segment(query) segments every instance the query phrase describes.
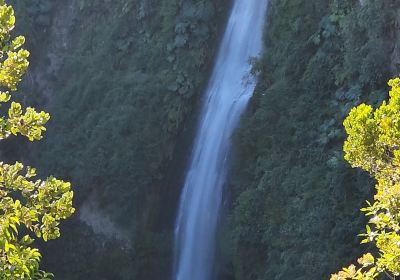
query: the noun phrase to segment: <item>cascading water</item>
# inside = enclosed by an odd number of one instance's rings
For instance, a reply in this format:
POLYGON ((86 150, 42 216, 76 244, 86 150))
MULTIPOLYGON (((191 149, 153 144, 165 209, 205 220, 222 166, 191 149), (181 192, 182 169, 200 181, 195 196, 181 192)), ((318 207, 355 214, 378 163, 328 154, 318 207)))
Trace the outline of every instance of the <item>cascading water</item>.
POLYGON ((267 4, 267 0, 235 0, 231 14, 225 31, 214 69, 207 88, 205 101, 202 108, 201 117, 195 141, 190 164, 181 198, 175 233, 176 250, 174 279, 179 280, 210 280, 214 278, 215 238, 223 190, 227 169, 227 157, 230 147, 230 137, 254 90, 255 81, 250 72, 249 58, 256 56, 261 52, 262 44, 262 33, 267 4))

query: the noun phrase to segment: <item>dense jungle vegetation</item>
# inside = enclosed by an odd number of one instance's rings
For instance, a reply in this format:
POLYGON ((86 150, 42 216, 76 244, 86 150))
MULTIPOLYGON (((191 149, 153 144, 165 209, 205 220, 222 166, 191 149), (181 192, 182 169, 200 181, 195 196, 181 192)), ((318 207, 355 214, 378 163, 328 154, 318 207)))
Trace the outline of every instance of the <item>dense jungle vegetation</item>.
POLYGON ((228 260, 227 265, 233 268, 235 279, 327 279, 330 274, 356 260, 366 248, 359 245, 361 239, 356 235, 365 227, 361 212, 354 210, 366 206, 365 201, 373 194, 373 184, 365 173, 351 169, 343 159, 342 149, 344 140, 343 120, 351 108, 363 101, 378 106, 387 96, 387 80, 392 76, 399 74, 399 13, 400 3, 396 1, 289 1, 271 0, 265 38, 266 53, 257 65, 260 73, 258 88, 248 112, 236 137, 237 151, 229 187, 233 193, 233 209, 225 230, 230 233, 231 239, 221 245, 228 260))
MULTIPOLYGON (((172 230, 181 179, 190 145, 200 99, 231 2, 227 0, 100 0, 95 2, 86 0, 12 0, 19 20, 17 32, 26 35, 32 65, 21 86, 20 103, 46 109, 52 116, 44 140, 32 146, 24 140, 10 139, 1 143, 1 156, 9 161, 22 159, 37 167, 41 175, 52 174, 69 180, 74 184, 76 215, 61 227, 63 236, 49 244, 41 244, 45 269, 56 273, 56 279, 167 279, 172 265, 172 230)), ((373 183, 366 173, 353 169, 344 161, 342 151, 345 134, 342 124, 350 109, 362 102, 377 106, 387 97, 387 80, 400 72, 400 3, 395 0, 312 0, 270 0, 264 35, 265 53, 254 64, 254 71, 260 75, 256 92, 235 136, 231 172, 226 188, 228 205, 226 221, 220 231, 219 260, 221 278, 241 280, 254 279, 328 279, 330 274, 353 262, 369 248, 361 246, 358 235, 366 222, 359 210, 373 194, 373 183)))
POLYGON ((75 187, 77 213, 65 227, 62 238, 44 248, 44 264, 61 279, 163 279, 172 266, 171 262, 172 229, 176 201, 180 191, 168 189, 166 176, 173 169, 171 164, 180 135, 185 128, 184 121, 190 118, 205 83, 218 41, 218 34, 224 24, 229 5, 228 1, 146 1, 142 0, 120 1, 52 1, 48 0, 13 1, 19 20, 18 31, 26 35, 32 55, 33 69, 27 75, 22 89, 25 102, 31 101, 41 108, 45 107, 52 116, 45 139, 34 147, 20 142, 9 142, 3 156, 14 160, 17 154, 24 155, 41 171, 62 176, 71 180, 75 187), (172 201, 168 211, 164 205, 171 197, 172 201))

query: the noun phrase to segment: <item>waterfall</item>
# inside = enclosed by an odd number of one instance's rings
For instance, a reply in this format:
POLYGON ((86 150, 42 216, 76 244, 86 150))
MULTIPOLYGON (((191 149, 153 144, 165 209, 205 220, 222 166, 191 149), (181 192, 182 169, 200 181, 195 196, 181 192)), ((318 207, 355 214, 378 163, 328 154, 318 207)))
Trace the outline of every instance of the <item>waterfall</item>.
POLYGON ((175 261, 174 280, 210 280, 214 278, 216 234, 222 197, 224 183, 227 171, 227 158, 230 148, 230 138, 254 90, 255 84, 255 79, 250 73, 251 67, 249 63, 249 58, 259 55, 262 48, 262 33, 268 0, 235 0, 233 6, 209 83, 207 88, 189 167, 181 197, 175 231, 175 261))

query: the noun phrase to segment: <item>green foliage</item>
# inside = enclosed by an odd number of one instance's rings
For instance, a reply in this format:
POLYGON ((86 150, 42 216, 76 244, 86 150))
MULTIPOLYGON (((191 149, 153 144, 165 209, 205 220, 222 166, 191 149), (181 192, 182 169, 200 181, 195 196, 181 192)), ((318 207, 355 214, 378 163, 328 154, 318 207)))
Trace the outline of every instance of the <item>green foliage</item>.
MULTIPOLYGON (((0 162, 0 279, 49 279, 53 276, 38 269, 41 255, 37 248, 30 247, 35 239, 32 235, 45 241, 60 237, 59 222, 69 217, 73 214, 72 202, 73 194, 69 183, 50 177, 45 180, 34 180, 37 170, 29 167, 25 169, 20 162, 11 165, 0 162)), ((8 116, 0 117, 0 139, 4 139, 12 135, 20 134, 32 141, 41 139, 44 126, 49 119, 49 114, 42 112, 38 113, 35 109, 29 107, 24 111, 22 104, 10 100, 13 96, 10 92, 15 92, 19 83, 29 64, 27 60, 30 52, 21 48, 25 41, 24 37, 20 36, 13 39, 10 32, 14 29, 15 19, 13 8, 0 1, 0 102, 3 107, 8 106, 8 116)))
MULTIPOLYGON (((225 0, 199 0, 179 1, 175 0, 71 1, 74 21, 69 25, 65 25, 60 14, 64 14, 66 7, 65 1, 52 1, 51 21, 66 33, 67 53, 56 47, 59 42, 53 42, 51 33, 55 26, 46 29, 36 23, 31 8, 46 0, 16 1, 25 26, 32 22, 31 28, 39 32, 35 38, 45 38, 32 48, 32 57, 38 66, 31 71, 21 89, 30 92, 32 87, 30 83, 38 77, 45 86, 54 90, 43 94, 40 89, 26 97, 25 102, 37 104, 45 97, 48 101, 46 108, 54 121, 47 127, 46 138, 38 144, 28 148, 29 153, 25 153, 23 145, 13 142, 16 150, 29 158, 38 169, 55 174, 66 174, 77 185, 84 186, 75 192, 78 207, 94 200, 99 206, 99 215, 104 215, 127 234, 132 244, 126 245, 97 233, 76 217, 60 239, 44 246, 44 255, 55 256, 43 259, 44 264, 61 279, 98 279, 106 277, 104 273, 111 279, 157 279, 169 269, 171 238, 160 238, 171 233, 165 227, 171 225, 175 210, 175 206, 164 208, 165 204, 174 205, 171 189, 179 189, 179 184, 170 185, 165 181, 174 168, 171 163, 182 145, 178 142, 194 115, 193 111, 202 92, 218 41, 217 33, 224 21, 229 1, 225 0), (59 70, 46 76, 49 69, 49 52, 62 59, 59 70), (69 254, 59 254, 58 245, 69 249, 69 254), (76 239, 85 240, 78 247, 76 239), (150 236, 154 236, 154 242, 147 241, 150 236), (122 266, 127 260, 131 260, 131 264, 122 266), (168 216, 160 222, 159 216, 168 216)), ((10 151, 5 149, 4 154, 13 157, 10 151)))
MULTIPOLYGON (((48 127, 47 137, 39 146, 30 148, 32 159, 42 169, 66 173, 77 184, 85 186, 76 193, 79 204, 84 204, 87 198, 94 198, 115 223, 127 229, 134 245, 126 251, 120 249, 120 245, 95 234, 76 218, 67 229, 69 234, 47 247, 53 257, 46 263, 56 270, 60 279, 116 278, 121 279, 162 279, 170 261, 168 239, 161 233, 160 218, 168 215, 166 199, 176 187, 164 183, 179 144, 178 140, 192 114, 208 72, 217 40, 217 28, 229 1, 194 0, 147 0, 99 1, 79 0, 75 24, 68 40, 70 46, 67 53, 57 53, 66 59, 56 76, 46 79, 59 94, 50 97, 48 109, 56 121, 48 127), (68 254, 58 254, 58 244, 72 252, 68 254), (107 270, 116 271, 117 276, 105 274, 107 270), (127 267, 120 265, 133 259, 127 267)), ((256 65, 261 73, 258 87, 250 109, 236 138, 237 158, 233 165, 232 191, 233 207, 228 234, 220 234, 230 251, 224 261, 237 279, 325 279, 340 263, 350 261, 350 256, 359 254, 358 239, 352 238, 364 222, 359 214, 354 212, 354 204, 360 206, 369 195, 368 178, 347 168, 340 153, 344 135, 340 125, 350 109, 362 101, 379 102, 380 97, 372 99, 366 93, 381 93, 384 86, 379 82, 389 74, 387 61, 392 49, 393 17, 397 10, 390 6, 394 1, 368 1, 362 8, 357 0, 314 1, 294 0, 271 0, 265 35, 267 51, 256 65), (373 27, 367 25, 374 18, 373 27)), ((24 25, 35 30, 37 60, 46 61, 46 49, 52 49, 52 42, 45 48, 42 40, 49 31, 36 22, 37 15, 50 13, 36 9, 41 2, 52 2, 51 17, 57 16, 60 1, 40 0, 15 0, 24 16, 24 25)))
POLYGON ((356 234, 364 227, 363 216, 353 209, 362 206, 365 200, 371 198, 371 180, 363 173, 351 169, 343 159, 343 143, 345 135, 342 124, 351 109, 362 102, 377 105, 386 97, 386 81, 390 76, 390 60, 393 50, 393 34, 397 32, 395 21, 399 6, 393 1, 366 0, 362 7, 358 0, 312 1, 297 0, 289 1, 271 0, 265 35, 265 53, 256 65, 260 71, 259 82, 248 111, 235 138, 236 156, 233 163, 229 189, 232 190, 233 205, 223 242, 231 251, 222 255, 231 257, 222 261, 233 268, 233 279, 285 279, 308 280, 325 279, 339 267, 352 261, 352 257, 362 253, 356 234))
POLYGON ((372 107, 364 104, 358 106, 352 109, 344 124, 348 137, 344 145, 345 159, 354 167, 359 167, 371 174, 377 181, 376 188, 377 192, 372 203, 368 203, 368 207, 360 209, 369 217, 366 234, 360 235, 366 237, 361 243, 371 243, 376 246, 379 254, 376 258, 368 254, 369 261, 364 261, 365 257, 360 260, 361 267, 357 268, 353 265, 336 274, 332 275, 331 280, 350 279, 376 279, 378 275, 385 272, 387 275, 400 276, 400 237, 398 233, 400 229, 400 123, 400 77, 389 81, 389 84, 392 88, 389 94, 390 98, 374 111, 372 107))
POLYGON ((31 179, 36 175, 34 169, 28 167, 25 174, 21 174, 23 167, 21 163, 17 163, 13 165, 9 165, 0 163, 0 199, 1 197, 0 209, 2 214, 0 218, 0 250, 2 253, 0 259, 1 274, 2 279, 17 279, 34 278, 39 271, 39 263, 41 255, 37 249, 30 247, 34 240, 25 230, 19 230, 23 227, 35 234, 36 238, 41 238, 45 241, 60 237, 59 221, 68 218, 75 211, 72 207, 72 193, 70 190, 70 184, 50 177, 44 181, 31 179), (16 194, 19 194, 19 199, 14 198, 16 194))

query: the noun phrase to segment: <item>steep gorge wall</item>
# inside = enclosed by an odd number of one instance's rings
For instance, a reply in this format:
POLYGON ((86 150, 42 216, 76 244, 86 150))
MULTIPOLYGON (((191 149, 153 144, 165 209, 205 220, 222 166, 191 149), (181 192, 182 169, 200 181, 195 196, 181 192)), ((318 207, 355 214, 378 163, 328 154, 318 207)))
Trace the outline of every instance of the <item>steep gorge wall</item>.
POLYGON ((357 234, 363 230, 364 221, 359 209, 372 194, 372 183, 366 174, 352 169, 343 161, 342 146, 345 137, 342 125, 343 119, 352 107, 362 102, 377 105, 387 97, 387 79, 399 74, 398 55, 398 15, 400 7, 398 1, 386 1, 366 0, 361 5, 359 1, 292 0, 288 1, 271 0, 265 36, 266 53, 256 65, 260 73, 259 84, 247 114, 236 136, 236 154, 229 186, 233 200, 228 225, 222 231, 221 249, 227 269, 233 271, 232 278, 240 280, 255 279, 302 279, 307 280, 328 279, 330 274, 357 258, 366 248, 361 246, 357 234))
MULTIPOLYGON (((57 274, 57 279, 165 279, 171 266, 171 228, 160 225, 160 219, 173 216, 174 204, 171 200, 179 194, 178 186, 165 184, 165 177, 177 177, 170 162, 177 162, 177 148, 182 134, 189 134, 187 125, 202 89, 218 41, 217 34, 223 24, 229 0, 191 0, 146 0, 90 1, 12 0, 17 7, 19 31, 27 36, 32 55, 32 67, 25 80, 23 102, 47 108, 53 116, 45 141, 29 146, 11 143, 15 148, 3 152, 10 158, 20 159, 16 152, 42 172, 71 180, 76 187, 78 214, 64 225, 62 238, 44 246, 46 267, 57 274), (74 3, 70 14, 66 3, 74 3), (56 69, 52 62, 51 57, 56 58, 56 69)), ((399 72, 398 1, 358 0, 309 1, 303 0, 270 0, 269 19, 265 32, 266 53, 255 66, 260 72, 259 84, 247 114, 235 138, 236 153, 228 186, 231 191, 232 207, 227 226, 221 230, 221 259, 224 274, 231 274, 231 279, 327 279, 329 274, 356 258, 363 249, 356 235, 362 230, 363 220, 358 210, 371 195, 371 182, 365 174, 351 169, 342 159, 341 149, 344 135, 341 123, 349 109, 363 100, 376 105, 386 97, 386 80, 399 72)))
POLYGON ((53 174, 58 177, 71 180, 75 188, 77 212, 73 219, 64 224, 61 238, 43 247, 45 268, 57 274, 56 279, 165 279, 171 268, 172 225, 175 207, 170 193, 179 193, 180 185, 167 186, 165 180, 179 151, 181 135, 186 133, 186 127, 203 89, 218 41, 218 36, 230 5, 230 0, 161 0, 86 1, 82 0, 52 1, 47 0, 21 1, 15 0, 19 31, 27 36, 32 56, 31 61, 33 65, 25 80, 21 96, 25 103, 43 108, 51 113, 52 119, 44 140, 33 145, 22 143, 9 143, 14 149, 8 148, 8 157, 18 159, 17 153, 45 174, 53 174), (160 217, 168 217, 169 221, 164 221, 160 226, 160 217))

